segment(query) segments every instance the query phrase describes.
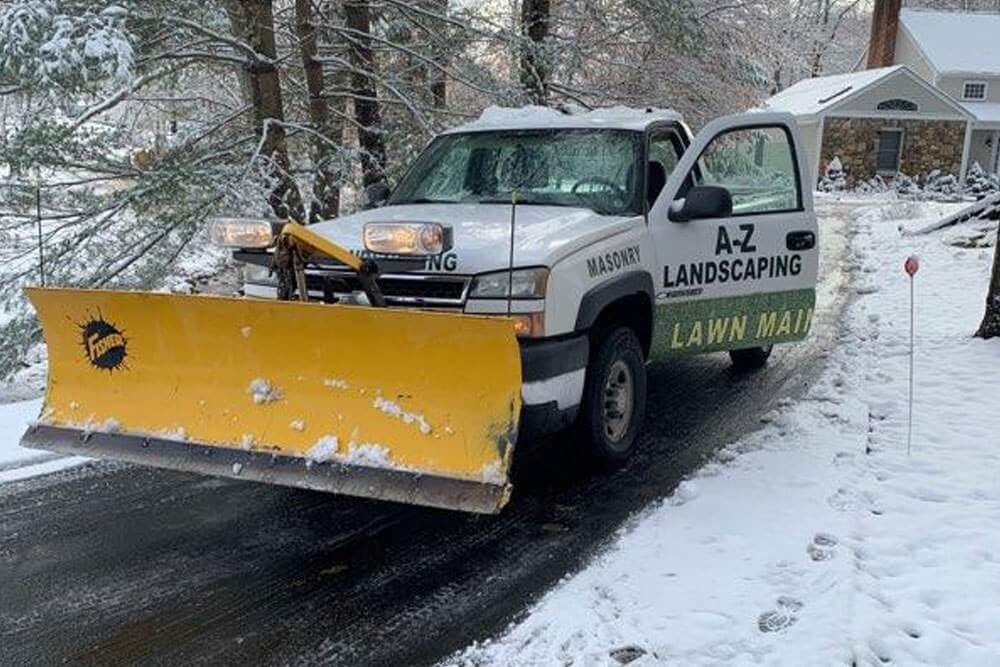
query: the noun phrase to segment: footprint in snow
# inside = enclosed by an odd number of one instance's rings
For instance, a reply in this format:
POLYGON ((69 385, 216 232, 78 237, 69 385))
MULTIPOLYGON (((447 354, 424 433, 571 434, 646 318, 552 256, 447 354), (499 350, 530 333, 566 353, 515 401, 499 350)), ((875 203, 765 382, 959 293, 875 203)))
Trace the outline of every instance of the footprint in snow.
POLYGON ((819 533, 814 536, 812 543, 807 546, 807 552, 812 560, 818 562, 830 560, 836 557, 836 548, 838 541, 835 536, 825 533, 819 533))
POLYGON ((794 624, 798 619, 798 612, 803 608, 803 603, 796 599, 787 596, 783 596, 776 599, 777 609, 765 612, 758 617, 758 627, 761 632, 778 632, 794 624))
POLYGON ((635 646, 626 646, 611 650, 609 656, 619 664, 624 665, 631 663, 646 655, 647 651, 641 647, 635 646))
POLYGON ((845 488, 841 487, 832 495, 827 498, 828 505, 835 510, 841 512, 845 512, 852 511, 858 508, 859 504, 856 493, 845 488))

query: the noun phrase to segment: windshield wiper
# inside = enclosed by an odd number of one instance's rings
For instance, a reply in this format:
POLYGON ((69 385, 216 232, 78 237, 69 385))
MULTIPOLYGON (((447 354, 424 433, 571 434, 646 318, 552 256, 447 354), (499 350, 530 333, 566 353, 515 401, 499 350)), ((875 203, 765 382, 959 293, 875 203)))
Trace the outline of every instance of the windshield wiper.
MULTIPOLYGON (((517 198, 517 205, 533 205, 574 208, 578 208, 590 210, 600 215, 615 215, 613 210, 582 202, 575 203, 571 203, 551 201, 543 201, 517 198)), ((490 198, 476 200, 476 203, 483 204, 505 204, 509 205, 512 203, 510 198, 490 198)))
MULTIPOLYGON (((559 207, 581 207, 576 204, 567 203, 534 199, 527 199, 519 196, 517 199, 517 205, 561 206, 559 207)), ((484 204, 511 204, 513 200, 509 197, 503 198, 487 198, 475 200, 475 203, 484 204)))
POLYGON ((416 204, 450 204, 461 203, 455 200, 439 199, 421 197, 419 198, 410 199, 392 203, 399 205, 416 204))
MULTIPOLYGON (((473 203, 482 204, 512 204, 512 197, 507 197, 505 198, 487 198, 475 199, 473 203)), ((532 204, 537 203, 519 198, 518 197, 517 204, 532 204)))

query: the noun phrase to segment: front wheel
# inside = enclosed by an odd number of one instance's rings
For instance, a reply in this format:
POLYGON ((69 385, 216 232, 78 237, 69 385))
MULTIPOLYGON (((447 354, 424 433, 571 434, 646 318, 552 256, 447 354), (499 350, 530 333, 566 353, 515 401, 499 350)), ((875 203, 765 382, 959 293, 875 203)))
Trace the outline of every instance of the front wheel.
POLYGON ((578 426, 580 435, 586 440, 591 458, 600 467, 618 467, 626 461, 632 452, 645 415, 646 393, 646 369, 641 344, 633 331, 625 327, 612 329, 596 340, 587 374, 578 426))
POLYGON ((765 366, 773 350, 773 345, 737 350, 733 350, 729 352, 733 366, 739 370, 751 370, 761 368, 765 366))

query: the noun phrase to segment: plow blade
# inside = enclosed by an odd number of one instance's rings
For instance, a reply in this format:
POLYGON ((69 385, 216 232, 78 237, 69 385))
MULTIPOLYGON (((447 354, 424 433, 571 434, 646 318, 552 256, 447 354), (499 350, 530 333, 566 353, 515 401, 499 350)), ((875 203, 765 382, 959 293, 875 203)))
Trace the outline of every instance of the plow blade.
POLYGON ((444 508, 487 513, 498 512, 510 495, 508 476, 520 411, 520 351, 511 325, 507 320, 454 314, 305 303, 145 293, 33 288, 28 291, 42 324, 49 355, 49 378, 42 416, 24 435, 23 446, 160 467, 444 508))

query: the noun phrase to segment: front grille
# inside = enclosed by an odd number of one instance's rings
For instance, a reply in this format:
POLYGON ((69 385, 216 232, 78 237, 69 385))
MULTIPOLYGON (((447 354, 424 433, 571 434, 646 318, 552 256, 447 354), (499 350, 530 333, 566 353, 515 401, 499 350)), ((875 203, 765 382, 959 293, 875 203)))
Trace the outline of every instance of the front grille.
MULTIPOLYGON (((470 278, 465 276, 449 276, 433 274, 412 274, 408 275, 393 275, 380 277, 377 282, 387 302, 391 304, 455 307, 463 307, 470 278)), ((360 281, 355 275, 342 273, 307 273, 306 280, 311 296, 323 296, 325 300, 332 300, 336 294, 343 294, 361 291, 360 281)))

